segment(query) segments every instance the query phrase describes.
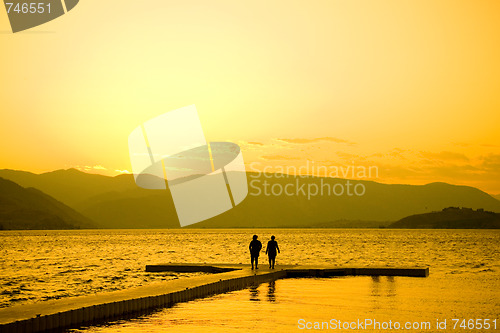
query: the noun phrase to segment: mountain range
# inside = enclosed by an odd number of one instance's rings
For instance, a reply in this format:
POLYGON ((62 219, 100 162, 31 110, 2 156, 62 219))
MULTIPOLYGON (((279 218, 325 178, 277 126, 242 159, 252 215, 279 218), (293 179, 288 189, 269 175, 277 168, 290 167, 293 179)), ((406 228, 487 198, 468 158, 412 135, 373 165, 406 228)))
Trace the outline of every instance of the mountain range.
POLYGON ((90 220, 79 213, 48 195, 34 188, 24 188, 14 182, 0 178, 0 229, 61 229, 92 228, 97 226, 90 220))
MULTIPOLYGON (((247 173, 249 193, 246 199, 234 208, 220 215, 190 226, 195 228, 228 227, 371 227, 386 226, 407 216, 438 211, 451 206, 479 208, 494 212, 500 212, 500 201, 477 188, 439 183, 418 185, 383 184, 371 181, 350 181, 351 185, 362 184, 365 195, 336 195, 332 193, 323 195, 308 196, 297 190, 293 195, 266 195, 264 192, 266 181, 269 188, 283 188, 288 185, 292 188, 315 186, 345 186, 347 180, 335 178, 307 177, 277 174, 267 174, 247 173)), ((0 170, 0 177, 10 180, 24 187, 35 188, 49 195, 84 216, 89 217, 99 228, 174 228, 179 226, 172 199, 167 191, 142 189, 136 186, 132 175, 121 175, 113 177, 85 173, 74 169, 68 169, 39 174, 22 171, 8 170, 0 170)))

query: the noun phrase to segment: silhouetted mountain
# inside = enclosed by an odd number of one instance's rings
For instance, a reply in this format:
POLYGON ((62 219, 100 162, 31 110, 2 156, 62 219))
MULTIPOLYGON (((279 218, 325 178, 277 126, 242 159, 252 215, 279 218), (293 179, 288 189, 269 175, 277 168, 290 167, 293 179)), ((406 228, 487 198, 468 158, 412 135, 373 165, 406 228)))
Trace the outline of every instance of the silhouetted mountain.
POLYGON ((53 197, 71 207, 90 197, 112 191, 123 191, 127 189, 135 189, 136 185, 128 175, 114 177, 110 177, 82 172, 75 169, 60 170, 39 174, 35 174, 30 172, 4 169, 0 171, 0 177, 10 180, 24 187, 34 187, 53 197))
POLYGON ((193 225, 192 227, 223 227, 238 226, 261 227, 307 227, 312 225, 335 226, 340 221, 353 221, 351 226, 361 226, 360 221, 381 221, 372 224, 386 225, 391 221, 396 221, 406 216, 417 213, 423 213, 442 209, 451 206, 462 206, 485 209, 500 212, 500 202, 484 192, 472 187, 451 185, 443 183, 433 183, 420 186, 412 185, 382 184, 370 181, 350 181, 351 184, 362 184, 365 189, 365 194, 361 196, 344 194, 340 196, 332 195, 312 196, 309 200, 307 195, 294 195, 266 196, 262 194, 258 196, 252 196, 258 191, 253 189, 252 180, 261 190, 266 180, 270 189, 274 186, 282 189, 288 184, 294 184, 292 188, 298 189, 303 183, 305 189, 324 186, 332 188, 343 185, 346 190, 346 180, 342 179, 311 177, 286 176, 281 179, 279 174, 267 179, 263 174, 256 178, 251 178, 257 174, 249 173, 249 196, 238 206, 224 214, 193 225))
POLYGON ((500 200, 500 194, 495 195, 492 197, 494 197, 498 200, 500 200))
POLYGON ((84 215, 91 218, 104 228, 178 228, 179 224, 171 196, 164 190, 148 190, 137 188, 136 189, 119 192, 108 192, 95 197, 90 198, 81 205, 76 206, 84 215))
MULTIPOLYGON (((482 208, 489 211, 500 212, 500 202, 484 192, 472 187, 435 183, 420 186, 408 185, 383 184, 370 181, 350 181, 351 184, 363 184, 366 193, 361 196, 344 194, 338 197, 333 193, 308 197, 306 193, 295 190, 301 186, 307 191, 307 187, 346 186, 346 180, 342 179, 313 177, 304 177, 275 174, 268 178, 262 174, 248 173, 249 194, 245 200, 237 206, 223 214, 191 226, 197 228, 226 227, 375 227, 387 225, 409 215, 437 211, 449 206, 471 207, 475 209, 482 208), (267 195, 263 193, 265 181, 268 188, 283 188, 290 183, 293 195, 267 195)), ((159 228, 179 226, 172 200, 167 191, 157 190, 145 190, 136 186, 132 175, 123 175, 111 177, 89 174, 69 169, 38 175, 20 171, 0 170, 0 177, 7 177, 23 185, 36 187, 77 210, 97 223, 100 228, 159 228)))
POLYGON ((449 207, 442 210, 443 211, 408 216, 390 225, 389 228, 409 228, 424 229, 429 228, 452 229, 500 229, 500 214, 483 210, 481 209, 475 210, 468 208, 449 207))
POLYGON ((0 177, 0 229, 61 229, 90 228, 95 226, 90 220, 74 210, 46 194, 34 188, 24 188, 13 182, 0 177))

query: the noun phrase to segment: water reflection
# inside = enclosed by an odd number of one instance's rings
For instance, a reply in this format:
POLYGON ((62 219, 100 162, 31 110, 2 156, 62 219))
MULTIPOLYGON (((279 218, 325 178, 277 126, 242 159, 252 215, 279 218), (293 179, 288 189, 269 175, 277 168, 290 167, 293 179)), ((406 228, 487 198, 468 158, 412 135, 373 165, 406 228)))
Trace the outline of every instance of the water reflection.
MULTIPOLYGON (((259 302, 261 301, 260 296, 261 290, 258 289, 261 288, 263 292, 264 286, 262 285, 255 285, 249 287, 249 300, 253 302, 259 302)), ((276 302, 276 281, 272 281, 268 283, 267 287, 266 300, 269 302, 276 302)))
MULTIPOLYGON (((297 331, 297 318, 306 318, 311 321, 321 322, 333 314, 340 320, 353 320, 352 318, 372 318, 379 322, 391 320, 401 322, 418 320, 433 321, 440 316, 451 318, 455 316, 468 317, 495 317, 499 312, 499 306, 496 302, 484 307, 486 299, 494 301, 500 298, 500 293, 493 288, 496 276, 486 276, 462 279, 450 279, 449 276, 435 274, 426 279, 392 277, 367 277, 280 279, 275 282, 265 283, 247 289, 182 303, 170 308, 133 320, 120 321, 114 325, 94 326, 73 331, 84 333, 128 333, 143 332, 160 333, 172 331, 178 333, 197 333, 212 332, 216 333, 237 332, 290 332, 297 331)), ((390 332, 387 330, 377 330, 377 332, 390 332)))
POLYGON ((371 276, 372 281, 371 288, 371 295, 374 296, 380 296, 380 277, 378 276, 371 276))
POLYGON ((255 301, 259 302, 260 301, 259 294, 258 285, 252 285, 254 286, 250 286, 249 290, 250 294, 250 301, 255 301))
POLYGON ((371 276, 371 297, 372 307, 375 309, 380 309, 380 298, 379 300, 381 284, 380 277, 378 276, 371 276))
POLYGON ((386 296, 391 297, 397 296, 396 295, 396 281, 394 277, 393 276, 389 276, 387 277, 386 277, 388 282, 387 287, 386 296))
POLYGON ((275 290, 275 281, 271 281, 268 286, 267 299, 270 302, 274 302, 276 301, 275 290))
POLYGON ((379 309, 381 303, 388 303, 381 298, 385 298, 383 297, 390 298, 397 296, 396 289, 396 279, 391 276, 385 277, 375 276, 371 276, 371 298, 374 309, 379 309))

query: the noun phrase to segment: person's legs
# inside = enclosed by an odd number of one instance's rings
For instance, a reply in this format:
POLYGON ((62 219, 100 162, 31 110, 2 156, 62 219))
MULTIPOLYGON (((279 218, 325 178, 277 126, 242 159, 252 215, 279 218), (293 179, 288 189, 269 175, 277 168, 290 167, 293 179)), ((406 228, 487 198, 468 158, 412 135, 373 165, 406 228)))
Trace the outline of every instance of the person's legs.
POLYGON ((272 262, 272 257, 271 256, 267 257, 269 258, 269 268, 271 268, 272 262))
POLYGON ((255 259, 255 269, 258 269, 258 256, 256 256, 255 259))
POLYGON ((275 257, 271 257, 273 258, 270 257, 270 263, 272 269, 274 269, 275 261, 275 257))
POLYGON ((253 268, 254 270, 254 260, 255 258, 252 254, 251 259, 252 270, 253 268))

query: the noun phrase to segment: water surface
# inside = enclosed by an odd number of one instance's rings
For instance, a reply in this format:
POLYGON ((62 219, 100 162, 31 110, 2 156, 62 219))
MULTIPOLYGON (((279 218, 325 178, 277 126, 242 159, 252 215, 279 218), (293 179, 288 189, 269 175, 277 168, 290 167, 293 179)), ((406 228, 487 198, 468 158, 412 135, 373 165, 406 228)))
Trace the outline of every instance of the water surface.
POLYGON ((499 316, 500 267, 500 232, 492 230, 402 230, 380 229, 248 229, 206 230, 178 229, 174 230, 80 230, 58 231, 0 231, 0 281, 1 289, 0 302, 2 306, 38 302, 49 299, 104 292, 147 284, 154 281, 184 278, 190 274, 156 273, 145 273, 145 264, 164 263, 248 263, 248 244, 255 232, 264 243, 274 234, 282 250, 277 259, 277 268, 282 264, 312 264, 361 267, 370 266, 391 267, 430 266, 430 278, 387 278, 353 277, 326 279, 296 279, 278 280, 271 286, 265 283, 254 290, 244 290, 178 305, 144 318, 90 329, 119 331, 131 329, 187 331, 209 327, 214 331, 230 328, 247 329, 253 327, 258 331, 284 326, 284 330, 296 329, 298 317, 303 315, 305 320, 329 320, 336 317, 352 320, 361 316, 396 320, 459 316, 499 316))

